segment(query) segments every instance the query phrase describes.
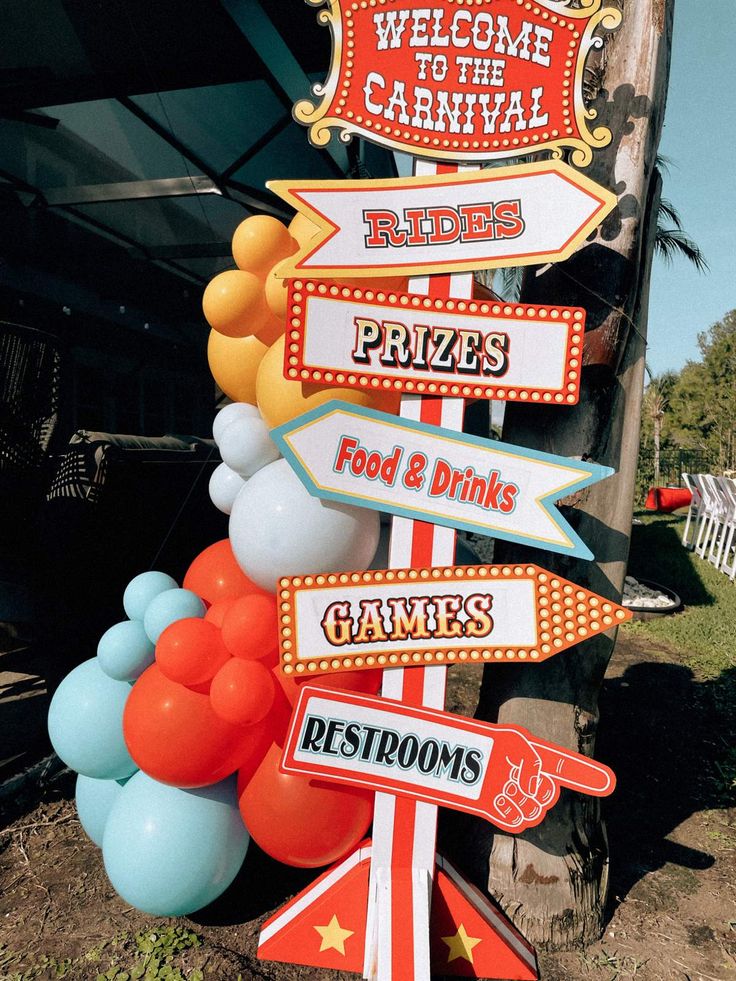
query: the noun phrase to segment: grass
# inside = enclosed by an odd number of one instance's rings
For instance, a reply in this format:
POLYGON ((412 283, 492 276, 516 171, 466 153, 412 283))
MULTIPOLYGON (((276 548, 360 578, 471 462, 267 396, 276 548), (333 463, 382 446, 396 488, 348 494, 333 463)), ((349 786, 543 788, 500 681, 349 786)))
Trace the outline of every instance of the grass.
POLYGON ((648 962, 639 960, 632 955, 620 955, 617 951, 611 952, 604 950, 600 953, 589 955, 585 952, 581 952, 580 957, 587 973, 602 971, 610 972, 607 981, 621 981, 625 978, 635 978, 648 962))
POLYGON ((736 585, 707 561, 684 548, 681 541, 685 519, 666 515, 645 514, 637 515, 644 523, 633 527, 628 573, 638 578, 651 580, 673 589, 683 599, 684 609, 681 613, 644 622, 631 622, 622 629, 675 649, 684 663, 703 679, 715 678, 736 666, 736 585))
POLYGON ((47 978, 93 978, 97 981, 164 981, 203 981, 205 974, 198 968, 189 969, 175 962, 187 951, 202 945, 201 937, 185 927, 169 926, 164 928, 144 930, 132 936, 125 934, 103 941, 77 958, 58 959, 48 954, 38 954, 31 965, 21 970, 10 970, 17 962, 28 961, 28 957, 20 952, 14 952, 0 943, 0 977, 5 981, 40 981, 47 978), (103 972, 99 968, 106 963, 108 967, 103 972))

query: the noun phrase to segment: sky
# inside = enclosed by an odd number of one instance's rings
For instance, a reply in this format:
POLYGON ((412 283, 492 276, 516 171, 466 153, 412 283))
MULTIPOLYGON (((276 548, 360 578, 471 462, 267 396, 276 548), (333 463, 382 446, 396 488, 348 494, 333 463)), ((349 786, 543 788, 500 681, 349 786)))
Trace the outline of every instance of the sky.
POLYGON ((733 96, 736 73, 733 44, 736 33, 736 0, 675 0, 675 24, 669 92, 660 152, 670 159, 669 174, 665 174, 663 196, 674 204, 690 237, 697 242, 709 263, 710 272, 701 275, 686 260, 677 258, 670 267, 660 258, 655 258, 650 299, 648 364, 654 373, 681 368, 688 359, 698 360, 697 335, 736 307, 736 236, 733 229, 736 222, 736 101, 733 96))

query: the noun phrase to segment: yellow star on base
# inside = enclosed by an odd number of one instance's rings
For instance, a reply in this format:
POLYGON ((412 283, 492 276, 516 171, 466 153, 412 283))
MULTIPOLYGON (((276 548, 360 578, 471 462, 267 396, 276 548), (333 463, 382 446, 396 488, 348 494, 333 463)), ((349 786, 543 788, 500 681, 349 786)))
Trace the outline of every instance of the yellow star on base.
POLYGON ((462 958, 473 964, 473 949, 481 942, 481 938, 475 938, 469 937, 463 924, 461 922, 457 934, 453 936, 440 938, 449 947, 447 962, 448 964, 455 959, 462 958))
POLYGON ((331 949, 335 950, 341 955, 345 956, 345 941, 355 933, 341 927, 336 915, 334 915, 327 926, 319 926, 315 925, 314 929, 319 933, 322 938, 320 952, 331 949))

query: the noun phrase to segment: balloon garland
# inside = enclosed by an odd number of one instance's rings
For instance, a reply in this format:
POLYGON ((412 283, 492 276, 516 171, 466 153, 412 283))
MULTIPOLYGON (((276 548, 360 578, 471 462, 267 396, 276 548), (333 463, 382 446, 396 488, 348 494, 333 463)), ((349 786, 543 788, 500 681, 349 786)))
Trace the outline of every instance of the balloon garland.
MULTIPOLYGON (((76 802, 82 828, 101 850, 109 881, 126 902, 153 915, 184 915, 216 899, 236 877, 252 839, 274 859, 298 867, 315 868, 342 858, 364 837, 373 817, 372 793, 334 787, 278 771, 281 747, 300 683, 279 673, 276 583, 284 575, 367 570, 380 547, 380 519, 374 511, 324 503, 309 495, 271 439, 269 430, 334 397, 395 413, 399 397, 297 383, 283 377, 286 283, 275 275, 278 265, 314 233, 314 225, 299 215, 288 226, 269 216, 253 216, 238 225, 232 242, 236 268, 218 274, 205 289, 202 306, 211 329, 207 360, 216 383, 232 401, 216 414, 212 433, 223 460, 210 477, 209 492, 213 505, 230 517, 229 538, 211 545, 193 560, 181 585, 164 572, 146 571, 129 582, 122 600, 127 619, 110 627, 99 641, 96 657, 78 666, 62 681, 51 702, 47 727, 58 756, 77 773, 76 802)), ((331 674, 328 686, 373 692, 380 688, 380 671, 331 674)))

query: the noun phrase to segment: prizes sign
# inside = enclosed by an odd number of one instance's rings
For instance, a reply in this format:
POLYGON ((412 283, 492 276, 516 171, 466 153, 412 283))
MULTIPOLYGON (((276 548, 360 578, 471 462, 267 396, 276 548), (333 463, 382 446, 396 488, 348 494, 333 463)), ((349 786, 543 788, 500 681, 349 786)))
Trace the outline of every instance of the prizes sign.
POLYGON ((285 350, 285 376, 290 379, 375 390, 380 388, 417 394, 443 395, 516 401, 563 401, 572 405, 578 401, 585 312, 579 309, 448 299, 298 280, 289 284, 288 346, 285 350))
POLYGON ((330 26, 333 36, 333 57, 328 79, 314 91, 322 99, 317 105, 306 99, 293 108, 296 119, 309 127, 310 141, 324 147, 335 128, 344 140, 356 134, 375 143, 433 159, 478 162, 551 148, 559 158, 563 147, 573 147, 572 163, 583 167, 592 160, 592 148, 609 144, 611 132, 603 127, 589 128, 596 115, 582 100, 582 79, 588 52, 602 43, 597 31, 615 29, 621 22, 620 10, 603 6, 603 0, 587 0, 576 8, 548 0, 480 0, 465 4, 458 0, 379 0, 369 3, 352 0, 308 0, 315 6, 326 5, 319 19, 330 26))

